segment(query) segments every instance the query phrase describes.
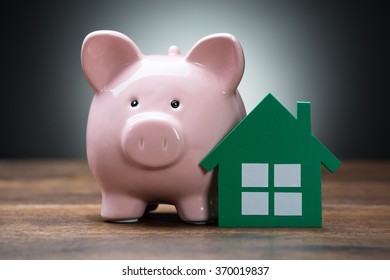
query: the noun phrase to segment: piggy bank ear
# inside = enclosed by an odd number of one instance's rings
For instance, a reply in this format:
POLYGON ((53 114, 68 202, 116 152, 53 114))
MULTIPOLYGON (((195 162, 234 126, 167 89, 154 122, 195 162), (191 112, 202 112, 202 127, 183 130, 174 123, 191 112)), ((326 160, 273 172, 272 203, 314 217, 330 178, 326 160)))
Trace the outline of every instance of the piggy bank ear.
POLYGON ((82 68, 86 77, 96 92, 101 90, 127 67, 141 59, 142 54, 133 41, 121 33, 113 31, 98 31, 88 34, 84 40, 81 51, 81 60, 82 68))
POLYGON ((196 43, 186 56, 186 60, 193 63, 198 64, 208 69, 218 77, 222 91, 225 93, 230 92, 234 93, 242 77, 244 70, 244 55, 240 44, 235 37, 229 34, 220 33, 222 34, 215 34, 205 37, 196 43))

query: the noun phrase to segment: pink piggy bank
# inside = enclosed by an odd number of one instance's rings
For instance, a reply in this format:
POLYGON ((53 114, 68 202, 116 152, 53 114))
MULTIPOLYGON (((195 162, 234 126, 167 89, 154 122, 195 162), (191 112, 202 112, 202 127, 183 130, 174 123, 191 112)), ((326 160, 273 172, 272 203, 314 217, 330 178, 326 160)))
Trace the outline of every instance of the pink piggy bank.
POLYGON ((134 222, 144 215, 146 210, 160 203, 174 204, 181 219, 188 222, 199 223, 209 222, 217 218, 217 197, 216 174, 206 172, 199 164, 204 157, 245 115, 245 109, 237 88, 244 72, 244 58, 240 43, 230 34, 217 34, 208 36, 197 42, 185 56, 181 56, 178 48, 174 46, 170 47, 167 56, 155 55, 143 55, 135 43, 123 34, 112 31, 98 31, 89 34, 82 43, 81 60, 83 70, 94 91, 94 96, 90 109, 87 128, 87 155, 90 168, 101 188, 102 194, 101 215, 104 221, 134 222))

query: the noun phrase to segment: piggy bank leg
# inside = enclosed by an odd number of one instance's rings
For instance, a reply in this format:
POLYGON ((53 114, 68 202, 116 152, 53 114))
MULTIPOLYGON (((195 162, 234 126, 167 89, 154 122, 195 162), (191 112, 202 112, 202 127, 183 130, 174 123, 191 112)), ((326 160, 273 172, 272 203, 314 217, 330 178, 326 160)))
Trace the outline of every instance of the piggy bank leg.
POLYGON ((146 209, 147 203, 137 198, 132 197, 126 194, 120 194, 102 193, 102 200, 101 215, 104 221, 116 222, 123 223, 137 222, 139 218, 143 216, 146 209))
POLYGON ((182 199, 175 204, 178 213, 181 219, 184 221, 196 224, 200 224, 211 223, 215 221, 217 214, 216 207, 214 207, 213 202, 209 200, 207 196, 198 195, 200 196, 193 196, 182 199))

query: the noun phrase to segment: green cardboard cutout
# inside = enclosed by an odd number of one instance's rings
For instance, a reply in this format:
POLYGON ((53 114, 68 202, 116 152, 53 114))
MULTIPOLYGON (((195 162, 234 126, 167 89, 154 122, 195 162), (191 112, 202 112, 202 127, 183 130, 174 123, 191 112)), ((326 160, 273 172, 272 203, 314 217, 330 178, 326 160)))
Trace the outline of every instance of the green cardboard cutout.
POLYGON ((336 157, 311 134, 310 108, 310 102, 297 102, 297 119, 271 94, 268 94, 257 106, 254 110, 241 121, 200 163, 209 172, 218 166, 218 224, 222 227, 322 227, 321 164, 325 166, 332 173, 340 166, 341 161, 336 157))

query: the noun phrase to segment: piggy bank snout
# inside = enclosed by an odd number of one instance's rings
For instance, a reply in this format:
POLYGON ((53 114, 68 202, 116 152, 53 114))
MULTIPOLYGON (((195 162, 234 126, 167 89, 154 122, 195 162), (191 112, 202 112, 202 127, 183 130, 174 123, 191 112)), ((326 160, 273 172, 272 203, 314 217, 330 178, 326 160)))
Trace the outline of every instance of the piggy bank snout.
POLYGON ((166 117, 145 117, 139 119, 129 120, 122 137, 122 148, 125 155, 134 162, 135 162, 145 167, 163 167, 172 164, 178 160, 183 153, 184 150, 185 140, 179 124, 178 124, 166 117))

